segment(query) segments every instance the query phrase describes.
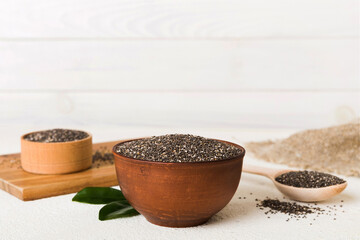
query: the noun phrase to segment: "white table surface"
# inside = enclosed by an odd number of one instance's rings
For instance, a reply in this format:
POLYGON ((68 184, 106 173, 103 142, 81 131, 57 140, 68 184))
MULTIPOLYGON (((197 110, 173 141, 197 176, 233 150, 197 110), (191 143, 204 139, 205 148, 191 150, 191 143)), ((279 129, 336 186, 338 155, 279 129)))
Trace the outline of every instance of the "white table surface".
MULTIPOLYGON (((344 213, 338 210, 335 221, 333 216, 322 215, 313 221, 311 217, 297 221, 293 219, 286 223, 287 215, 279 213, 268 219, 264 212, 255 207, 255 198, 263 199, 267 196, 274 198, 283 198, 269 180, 263 177, 243 173, 239 187, 231 202, 207 223, 197 227, 177 229, 173 228, 160 227, 149 223, 141 216, 100 222, 97 218, 100 205, 93 205, 83 204, 70 201, 75 194, 71 194, 28 202, 24 202, 0 190, 0 239, 126 239, 278 239, 360 239, 360 178, 345 177, 349 184, 346 190, 340 195, 318 206, 324 208, 328 205, 338 205, 343 204, 344 213), (247 199, 238 199, 245 196, 247 199)), ((242 144, 247 141, 286 137, 297 130, 289 129, 185 129, 118 127, 92 126, 61 126, 88 130, 93 133, 95 142, 168 133, 190 133, 227 140, 242 144)), ((11 127, 7 126, 0 126, 0 154, 16 152, 20 150, 19 136, 23 133, 33 130, 50 128, 55 126, 32 126, 11 127)), ((285 167, 253 159, 247 155, 244 160, 244 164, 250 163, 262 166, 285 167)))

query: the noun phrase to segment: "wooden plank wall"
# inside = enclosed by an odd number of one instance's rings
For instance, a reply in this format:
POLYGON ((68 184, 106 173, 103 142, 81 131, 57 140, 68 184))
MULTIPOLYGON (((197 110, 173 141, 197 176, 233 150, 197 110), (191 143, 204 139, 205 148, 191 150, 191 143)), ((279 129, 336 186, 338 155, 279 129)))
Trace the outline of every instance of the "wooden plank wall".
POLYGON ((0 2, 0 124, 48 123, 59 124, 115 124, 125 126, 134 126, 251 127, 303 128, 318 127, 344 122, 359 117, 360 108, 359 51, 359 0, 297 0, 293 1, 279 0, 215 0, 211 1, 195 0, 191 1, 93 0, 13 0, 0 2))

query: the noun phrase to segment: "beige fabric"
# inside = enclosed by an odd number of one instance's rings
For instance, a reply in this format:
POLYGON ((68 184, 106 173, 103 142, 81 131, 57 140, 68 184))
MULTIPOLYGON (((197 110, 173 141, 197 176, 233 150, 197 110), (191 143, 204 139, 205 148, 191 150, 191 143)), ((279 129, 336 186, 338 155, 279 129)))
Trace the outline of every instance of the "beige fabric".
POLYGON ((261 142, 251 142, 246 144, 246 150, 257 158, 276 163, 285 164, 289 166, 326 172, 331 172, 341 174, 348 176, 355 176, 360 177, 360 124, 357 119, 357 122, 316 130, 309 130, 297 133, 292 135, 286 139, 274 141, 270 140, 261 142))

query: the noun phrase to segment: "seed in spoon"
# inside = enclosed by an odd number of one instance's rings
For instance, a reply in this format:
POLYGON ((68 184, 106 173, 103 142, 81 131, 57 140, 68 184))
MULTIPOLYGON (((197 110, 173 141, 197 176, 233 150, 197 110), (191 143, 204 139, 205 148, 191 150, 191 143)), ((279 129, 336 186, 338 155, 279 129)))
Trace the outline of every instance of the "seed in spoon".
POLYGON ((302 188, 319 188, 336 185, 341 184, 346 182, 346 181, 336 176, 330 174, 314 171, 308 171, 304 170, 306 171, 293 171, 282 174, 274 179, 276 180, 276 181, 283 184, 290 186, 302 188))

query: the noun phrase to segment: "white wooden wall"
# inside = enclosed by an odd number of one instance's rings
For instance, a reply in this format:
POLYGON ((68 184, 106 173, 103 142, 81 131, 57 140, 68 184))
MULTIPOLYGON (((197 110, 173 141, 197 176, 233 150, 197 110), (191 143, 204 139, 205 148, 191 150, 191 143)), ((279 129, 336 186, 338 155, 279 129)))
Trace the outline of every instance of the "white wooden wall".
POLYGON ((0 8, 0 124, 76 124, 113 124, 125 126, 160 126, 282 127, 294 127, 298 128, 317 127, 344 122, 358 117, 360 112, 359 45, 359 0, 353 0, 191 0, 1 0, 0 8))

